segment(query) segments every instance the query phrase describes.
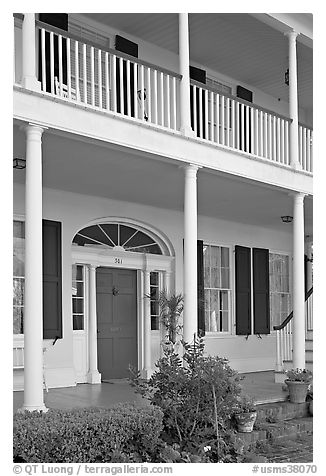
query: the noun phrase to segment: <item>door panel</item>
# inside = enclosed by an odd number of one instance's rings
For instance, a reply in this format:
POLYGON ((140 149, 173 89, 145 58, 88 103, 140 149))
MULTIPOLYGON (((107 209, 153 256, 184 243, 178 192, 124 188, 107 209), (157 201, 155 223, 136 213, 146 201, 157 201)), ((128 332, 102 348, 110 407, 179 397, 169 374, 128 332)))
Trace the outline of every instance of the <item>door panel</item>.
POLYGON ((99 371, 102 375, 102 380, 106 380, 112 378, 125 378, 129 376, 129 365, 137 367, 137 313, 136 290, 136 271, 105 268, 97 268, 97 302, 98 336, 98 367, 99 371))

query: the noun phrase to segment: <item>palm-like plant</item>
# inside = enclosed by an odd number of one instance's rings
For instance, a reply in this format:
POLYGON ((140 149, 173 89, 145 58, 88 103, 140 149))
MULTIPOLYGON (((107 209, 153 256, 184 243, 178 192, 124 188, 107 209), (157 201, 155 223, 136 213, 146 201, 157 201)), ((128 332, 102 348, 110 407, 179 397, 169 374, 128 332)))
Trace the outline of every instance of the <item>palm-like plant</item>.
POLYGON ((175 294, 173 293, 169 294, 166 290, 162 290, 158 296, 158 302, 160 310, 160 319, 165 328, 168 339, 172 344, 176 344, 177 336, 179 334, 182 327, 179 322, 179 320, 184 308, 184 299, 182 294, 175 294))

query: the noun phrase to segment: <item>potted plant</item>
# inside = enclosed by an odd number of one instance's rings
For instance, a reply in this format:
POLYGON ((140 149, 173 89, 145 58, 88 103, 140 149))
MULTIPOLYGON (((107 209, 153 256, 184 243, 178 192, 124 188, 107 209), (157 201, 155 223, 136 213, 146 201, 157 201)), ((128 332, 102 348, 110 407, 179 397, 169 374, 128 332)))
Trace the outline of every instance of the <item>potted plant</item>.
POLYGON ((309 386, 312 380, 312 372, 308 370, 296 368, 286 371, 286 378, 285 382, 288 388, 289 392, 289 398, 290 402, 295 403, 305 403, 309 386))
POLYGON ((180 317, 183 311, 183 303, 184 299, 182 294, 175 294, 173 293, 169 294, 163 289, 159 294, 158 298, 158 302, 160 310, 160 319, 164 329, 165 336, 164 343, 167 345, 175 345, 177 341, 178 336, 183 326, 179 324, 180 317))
POLYGON ((252 398, 245 395, 240 395, 238 402, 235 408, 234 414, 234 418, 236 422, 237 426, 237 431, 243 433, 248 433, 253 431, 253 427, 257 417, 257 413, 255 404, 252 398))

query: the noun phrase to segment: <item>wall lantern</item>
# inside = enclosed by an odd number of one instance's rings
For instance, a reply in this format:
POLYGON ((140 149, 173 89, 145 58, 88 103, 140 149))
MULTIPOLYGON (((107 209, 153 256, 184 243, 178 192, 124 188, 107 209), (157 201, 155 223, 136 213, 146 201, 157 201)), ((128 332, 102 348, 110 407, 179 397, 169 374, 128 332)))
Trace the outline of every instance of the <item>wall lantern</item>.
POLYGON ((293 221, 293 217, 291 216, 282 216, 281 218, 283 223, 291 223, 293 221))
POLYGON ((284 76, 284 81, 287 86, 289 86, 289 69, 287 69, 284 76))
POLYGON ((13 161, 13 168, 16 169, 25 169, 26 167, 26 159, 22 158, 14 158, 13 161))

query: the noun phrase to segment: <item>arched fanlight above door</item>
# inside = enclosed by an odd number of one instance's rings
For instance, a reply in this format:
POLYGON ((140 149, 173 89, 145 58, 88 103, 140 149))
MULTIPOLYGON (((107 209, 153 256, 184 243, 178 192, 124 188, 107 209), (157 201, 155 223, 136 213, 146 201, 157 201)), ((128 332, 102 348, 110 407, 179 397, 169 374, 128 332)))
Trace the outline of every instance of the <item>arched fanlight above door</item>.
POLYGON ((162 255, 163 253, 161 247, 157 241, 147 233, 133 225, 128 225, 120 223, 101 223, 86 227, 76 233, 73 239, 73 243, 79 246, 100 247, 104 247, 112 250, 156 254, 162 255))

